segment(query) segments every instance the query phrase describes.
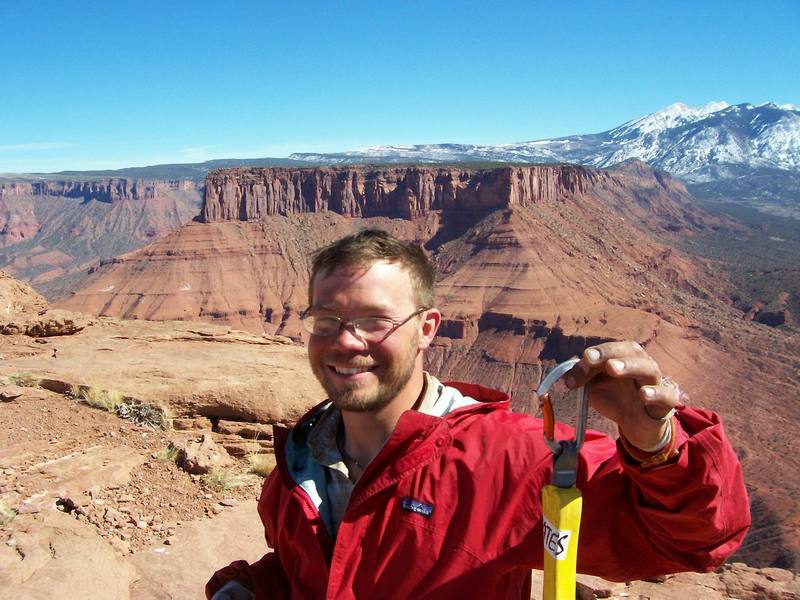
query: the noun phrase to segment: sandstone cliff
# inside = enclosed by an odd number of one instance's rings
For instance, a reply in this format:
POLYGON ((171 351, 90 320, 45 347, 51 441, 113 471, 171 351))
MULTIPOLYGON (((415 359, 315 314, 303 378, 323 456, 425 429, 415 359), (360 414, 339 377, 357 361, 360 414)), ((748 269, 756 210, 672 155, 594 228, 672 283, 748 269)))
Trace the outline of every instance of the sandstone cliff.
POLYGON ((269 216, 330 211, 347 217, 387 217, 415 219, 437 211, 445 214, 484 213, 503 208, 525 207, 580 198, 595 191, 607 195, 611 203, 634 213, 639 219, 670 230, 719 225, 721 219, 698 210, 682 183, 665 173, 654 171, 642 163, 632 161, 614 170, 603 170, 571 165, 513 166, 490 169, 443 167, 357 167, 295 169, 277 168, 228 169, 211 172, 206 179, 204 203, 199 220, 205 223, 260 220, 269 216))
MULTIPOLYGON (((301 335, 296 317, 305 302, 306 256, 317 245, 366 225, 385 227, 402 237, 419 240, 433 253, 440 275, 442 300, 452 311, 453 323, 442 332, 463 330, 489 312, 554 324, 559 315, 605 304, 637 308, 653 276, 659 284, 708 295, 715 283, 681 256, 651 239, 653 230, 666 233, 720 225, 720 220, 696 209, 682 184, 637 163, 617 170, 601 170, 569 165, 510 167, 480 170, 451 167, 360 167, 293 169, 280 168, 228 169, 208 174, 201 224, 193 224, 142 251, 105 262, 93 271, 90 284, 62 304, 101 314, 151 319, 206 318, 252 330, 301 335)), ((670 294, 656 294, 673 304, 670 294)))
POLYGON ((434 210, 488 210, 562 198, 567 193, 581 192, 595 178, 609 176, 605 173, 574 166, 548 166, 511 168, 481 171, 452 168, 386 168, 232 169, 215 172, 208 176, 201 220, 205 222, 260 219, 267 216, 329 211, 350 217, 390 217, 413 218, 425 215, 434 210))

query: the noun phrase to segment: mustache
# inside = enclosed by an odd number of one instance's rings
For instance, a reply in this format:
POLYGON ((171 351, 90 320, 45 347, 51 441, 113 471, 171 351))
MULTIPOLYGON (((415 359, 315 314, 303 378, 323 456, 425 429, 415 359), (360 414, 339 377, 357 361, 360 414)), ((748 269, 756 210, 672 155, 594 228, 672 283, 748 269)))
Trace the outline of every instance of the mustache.
POLYGON ((352 355, 344 354, 338 354, 334 353, 326 357, 326 362, 335 364, 342 367, 351 368, 370 367, 375 366, 376 362, 366 358, 360 359, 352 355))

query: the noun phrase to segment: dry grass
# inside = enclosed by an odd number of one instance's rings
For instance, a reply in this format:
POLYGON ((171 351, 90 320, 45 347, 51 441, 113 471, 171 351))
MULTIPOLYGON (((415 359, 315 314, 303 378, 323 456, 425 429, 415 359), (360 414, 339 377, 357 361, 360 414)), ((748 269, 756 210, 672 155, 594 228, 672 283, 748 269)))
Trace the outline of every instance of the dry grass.
POLYGON ((93 387, 88 387, 83 389, 80 393, 79 399, 90 406, 110 412, 117 412, 118 407, 124 402, 124 396, 121 392, 114 390, 104 390, 93 387))
POLYGON ((276 457, 272 454, 262 454, 254 453, 248 455, 247 458, 249 465, 248 473, 254 474, 264 478, 270 474, 276 466, 276 457))
POLYGON ((211 472, 201 477, 201 483, 210 490, 217 492, 243 486, 249 482, 250 478, 248 475, 225 469, 211 471, 211 472))
POLYGON ((38 387, 41 380, 29 372, 23 371, 18 371, 7 376, 9 383, 23 387, 38 387))
POLYGON ((4 500, 0 499, 0 526, 5 526, 9 524, 13 520, 16 515, 16 511, 7 504, 4 500))
POLYGON ((170 406, 165 404, 160 404, 156 406, 161 411, 161 429, 165 431, 171 431, 173 428, 173 421, 175 417, 174 412, 170 406))

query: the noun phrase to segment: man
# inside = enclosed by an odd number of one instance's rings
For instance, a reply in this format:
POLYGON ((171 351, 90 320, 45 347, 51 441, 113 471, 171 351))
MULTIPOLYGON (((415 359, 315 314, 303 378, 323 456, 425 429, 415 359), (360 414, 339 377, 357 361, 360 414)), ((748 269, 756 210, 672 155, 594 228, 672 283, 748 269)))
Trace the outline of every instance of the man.
MULTIPOLYGON (((312 369, 330 399, 309 412, 290 432, 276 431, 275 444, 278 466, 265 483, 258 508, 273 552, 252 565, 240 560, 216 573, 206 587, 207 596, 217 598, 530 598, 530 569, 541 568, 543 557, 541 491, 552 473, 552 455, 543 442, 541 420, 510 412, 506 395, 472 384, 442 384, 423 370, 423 354, 433 340, 442 317, 434 305, 434 271, 421 249, 376 230, 366 230, 338 241, 315 254, 310 280, 309 307, 302 317, 310 336, 307 350, 312 369)), ((578 555, 578 570, 614 580, 636 579, 675 571, 713 569, 739 546, 749 524, 749 510, 740 467, 715 414, 681 406, 677 386, 663 383, 658 364, 635 342, 614 342, 588 348, 566 379, 571 388, 590 382, 590 404, 619 426, 621 443, 590 431, 580 455, 578 486, 585 497, 578 555)))

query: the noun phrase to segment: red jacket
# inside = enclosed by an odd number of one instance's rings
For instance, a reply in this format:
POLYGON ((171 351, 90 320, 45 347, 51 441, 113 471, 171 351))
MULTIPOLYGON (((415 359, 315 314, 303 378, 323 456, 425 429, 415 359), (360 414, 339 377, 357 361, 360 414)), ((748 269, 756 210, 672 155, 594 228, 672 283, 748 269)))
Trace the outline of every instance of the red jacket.
MULTIPOLYGON (((268 544, 276 550, 252 565, 240 560, 217 572, 206 586, 208 597, 228 581, 236 578, 260 598, 518 598, 530 599, 530 570, 543 567, 541 488, 551 480, 552 455, 542 441, 542 421, 510 411, 504 395, 478 386, 449 384, 483 403, 462 408, 440 418, 409 410, 402 415, 390 439, 357 482, 334 545, 312 497, 320 500, 308 482, 315 463, 308 458, 304 442, 318 408, 311 412, 290 432, 276 433, 275 446, 279 465, 265 483, 258 507, 268 544)), ((621 582, 678 571, 714 569, 739 546, 750 523, 749 508, 740 465, 715 413, 685 407, 678 411, 678 457, 668 464, 643 471, 609 437, 589 431, 581 452, 577 484, 584 497, 578 555, 578 571, 621 582)))

